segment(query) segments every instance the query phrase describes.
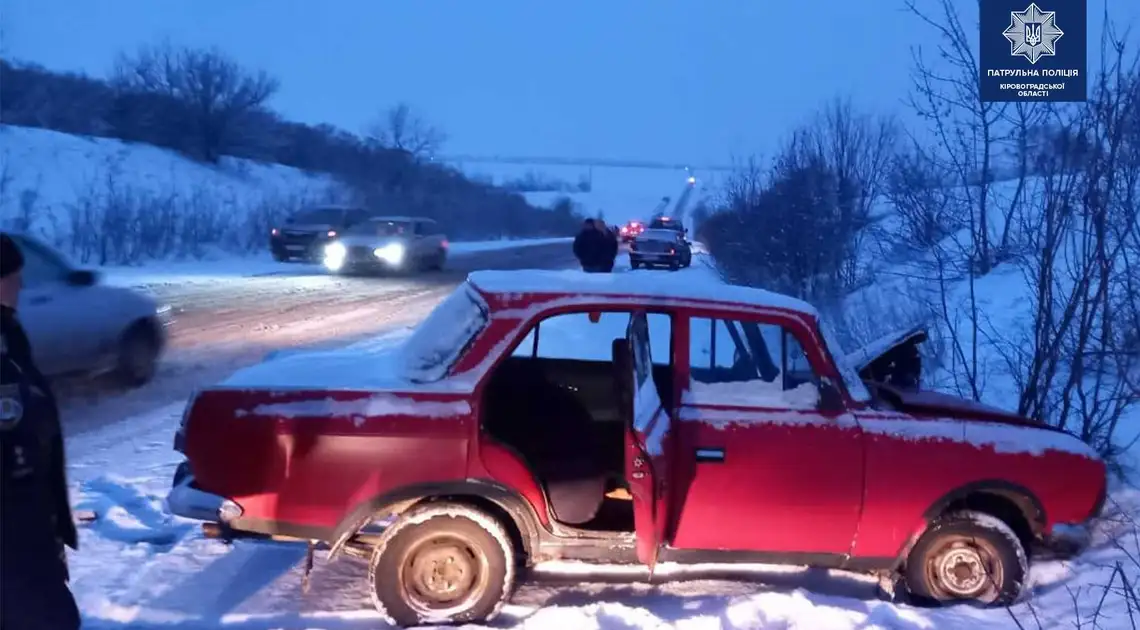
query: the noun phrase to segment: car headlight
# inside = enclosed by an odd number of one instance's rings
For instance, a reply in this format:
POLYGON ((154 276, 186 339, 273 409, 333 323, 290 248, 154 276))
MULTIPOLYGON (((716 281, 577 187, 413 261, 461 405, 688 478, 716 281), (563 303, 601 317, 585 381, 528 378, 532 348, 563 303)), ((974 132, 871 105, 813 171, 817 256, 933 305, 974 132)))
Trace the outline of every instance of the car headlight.
POLYGON ((390 243, 384 246, 374 249, 373 253, 375 257, 391 265, 398 265, 402 263, 405 255, 405 248, 403 243, 390 243))
POLYGON ((324 247, 324 265, 329 269, 335 271, 341 268, 344 264, 347 253, 347 249, 341 242, 332 242, 324 247))

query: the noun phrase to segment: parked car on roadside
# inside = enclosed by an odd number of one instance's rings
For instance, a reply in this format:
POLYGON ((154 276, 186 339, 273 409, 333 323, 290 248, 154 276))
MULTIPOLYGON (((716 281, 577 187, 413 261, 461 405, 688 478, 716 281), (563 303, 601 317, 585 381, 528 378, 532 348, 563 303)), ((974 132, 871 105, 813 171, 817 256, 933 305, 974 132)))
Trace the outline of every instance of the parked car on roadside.
POLYGON ((42 242, 25 234, 10 234, 24 256, 23 286, 18 305, 20 319, 27 332, 37 364, 46 376, 59 376, 82 372, 111 373, 123 384, 137 386, 148 382, 154 376, 166 339, 166 328, 170 321, 170 307, 161 307, 150 297, 129 289, 100 284, 97 272, 75 267, 62 255, 42 242))
POLYGON ((414 217, 373 217, 344 230, 324 247, 323 264, 331 271, 339 273, 357 272, 441 270, 446 262, 449 244, 434 220, 414 217))
POLYGON ((1107 484, 1106 464, 1078 437, 982 403, 861 380, 814 307, 788 296, 711 282, 685 284, 664 276, 543 271, 474 271, 405 341, 373 351, 349 350, 286 356, 241 371, 224 384, 203 390, 190 402, 174 443, 185 456, 167 500, 173 514, 200 520, 208 537, 316 541, 329 547, 329 557, 352 556, 366 561, 372 599, 387 619, 402 625, 475 622, 495 616, 525 568, 548 559, 645 564, 651 573, 658 563, 762 562, 837 568, 895 577, 916 597, 932 601, 1007 605, 1022 593, 1034 549, 1070 541, 1104 508, 1107 484))
POLYGON ((324 247, 347 229, 368 219, 371 215, 366 209, 349 206, 322 206, 303 210, 287 218, 283 225, 271 229, 269 243, 271 252, 274 259, 281 262, 322 262, 324 254, 324 247))
POLYGON ((631 268, 636 269, 641 268, 666 267, 672 270, 677 270, 683 267, 690 267, 692 260, 692 250, 690 244, 684 237, 683 233, 670 229, 655 229, 651 228, 641 232, 629 245, 629 255, 631 268))

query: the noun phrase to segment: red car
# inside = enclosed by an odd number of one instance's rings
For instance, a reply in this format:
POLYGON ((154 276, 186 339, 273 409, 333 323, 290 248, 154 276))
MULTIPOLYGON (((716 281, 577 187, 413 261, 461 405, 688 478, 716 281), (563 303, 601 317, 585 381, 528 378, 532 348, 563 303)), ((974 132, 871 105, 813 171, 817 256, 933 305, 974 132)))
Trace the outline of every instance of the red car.
POLYGON ((638 221, 631 221, 620 228, 619 233, 622 242, 630 242, 645 230, 645 225, 638 221))
POLYGON ((1006 605, 1020 594, 1036 546, 1071 541, 1106 503, 1106 466, 1088 446, 1066 433, 982 404, 914 389, 914 362, 882 358, 913 356, 914 332, 878 345, 879 352, 844 355, 813 307, 799 300, 756 289, 625 274, 537 271, 475 272, 404 341, 373 349, 301 353, 268 361, 194 397, 175 441, 186 457, 167 501, 172 513, 205 521, 206 535, 224 539, 255 537, 316 543, 367 561, 376 607, 398 625, 485 620, 494 616, 526 567, 550 558, 619 563, 765 562, 867 571, 898 578, 915 598, 1006 605), (908 366, 897 380, 885 377, 892 363, 908 366))

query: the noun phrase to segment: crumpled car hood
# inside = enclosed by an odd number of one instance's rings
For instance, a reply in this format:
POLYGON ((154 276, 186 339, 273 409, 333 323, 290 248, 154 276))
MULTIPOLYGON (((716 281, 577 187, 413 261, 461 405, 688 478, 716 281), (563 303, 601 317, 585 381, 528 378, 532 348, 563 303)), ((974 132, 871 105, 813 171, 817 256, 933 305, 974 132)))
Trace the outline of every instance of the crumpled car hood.
POLYGON ((934 415, 957 418, 973 421, 998 423, 1048 429, 1053 428, 1038 421, 1021 416, 1013 412, 995 407, 979 402, 940 392, 917 390, 907 390, 876 383, 879 389, 889 392, 901 407, 900 411, 917 415, 934 415))

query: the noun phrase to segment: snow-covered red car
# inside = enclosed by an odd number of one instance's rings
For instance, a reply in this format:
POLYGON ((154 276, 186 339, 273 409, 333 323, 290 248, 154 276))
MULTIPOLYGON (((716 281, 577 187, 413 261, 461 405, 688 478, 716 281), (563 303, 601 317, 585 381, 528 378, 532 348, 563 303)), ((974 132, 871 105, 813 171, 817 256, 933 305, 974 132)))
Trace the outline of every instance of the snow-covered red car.
MULTIPOLYGON (((526 568, 549 559, 626 563, 764 562, 836 568, 894 576, 917 597, 944 602, 962 600, 1001 605, 1019 596, 1036 546, 1070 539, 1104 508, 1106 464, 1080 440, 1064 432, 980 404, 888 383, 866 384, 857 370, 877 363, 871 353, 844 354, 814 308, 802 301, 756 289, 625 274, 535 271, 474 273, 409 336, 392 343, 279 357, 238 373, 229 382, 197 393, 187 410, 175 444, 186 456, 167 501, 173 514, 205 521, 207 535, 224 539, 252 537, 305 541, 366 560, 374 604, 395 623, 465 622, 493 618, 526 568)), ((887 353, 918 338, 906 335, 879 345, 887 353)))

